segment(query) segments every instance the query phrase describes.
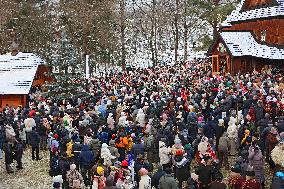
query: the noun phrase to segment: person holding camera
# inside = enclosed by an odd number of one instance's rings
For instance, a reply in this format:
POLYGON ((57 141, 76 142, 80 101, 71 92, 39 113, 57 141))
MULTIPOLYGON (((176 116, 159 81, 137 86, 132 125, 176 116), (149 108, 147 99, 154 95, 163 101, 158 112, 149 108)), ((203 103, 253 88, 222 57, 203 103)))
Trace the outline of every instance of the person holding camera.
POLYGON ((249 162, 249 166, 253 167, 253 172, 254 170, 256 180, 260 183, 261 183, 263 188, 264 188, 265 179, 264 176, 264 161, 262 153, 258 145, 254 143, 249 147, 249 153, 248 158, 249 162))

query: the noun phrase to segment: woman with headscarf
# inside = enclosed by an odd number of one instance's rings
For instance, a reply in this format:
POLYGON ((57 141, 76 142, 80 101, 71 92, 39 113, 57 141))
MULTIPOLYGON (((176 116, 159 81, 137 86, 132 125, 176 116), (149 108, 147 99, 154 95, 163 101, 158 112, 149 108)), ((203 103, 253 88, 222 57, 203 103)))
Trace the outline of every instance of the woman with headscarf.
POLYGON ((151 179, 148 175, 148 171, 144 168, 142 168, 139 170, 139 174, 141 178, 139 182, 139 189, 151 189, 151 179))

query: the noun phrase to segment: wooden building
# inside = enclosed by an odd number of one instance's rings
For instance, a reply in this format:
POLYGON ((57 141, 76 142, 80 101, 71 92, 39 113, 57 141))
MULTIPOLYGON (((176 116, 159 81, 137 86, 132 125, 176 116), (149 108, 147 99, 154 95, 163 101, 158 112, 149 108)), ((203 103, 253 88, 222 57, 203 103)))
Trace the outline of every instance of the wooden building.
POLYGON ((44 61, 35 55, 31 53, 22 53, 20 52, 15 55, 0 55, 0 108, 4 107, 7 105, 15 107, 19 105, 26 105, 29 93, 32 86, 41 85, 45 83, 45 82, 49 78, 44 74, 49 70, 44 61))
POLYGON ((235 74, 255 71, 260 71, 266 65, 276 65, 283 66, 284 60, 284 0, 242 0, 235 10, 231 13, 223 23, 221 29, 217 38, 215 38, 213 43, 208 52, 208 53, 212 55, 212 72, 216 74, 221 74, 228 73, 235 74))

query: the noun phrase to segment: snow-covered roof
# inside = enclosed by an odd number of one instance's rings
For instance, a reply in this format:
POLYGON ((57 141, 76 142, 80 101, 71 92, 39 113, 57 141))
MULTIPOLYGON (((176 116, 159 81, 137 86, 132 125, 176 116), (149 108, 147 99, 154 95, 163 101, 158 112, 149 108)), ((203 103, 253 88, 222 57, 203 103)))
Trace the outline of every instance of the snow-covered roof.
POLYGON ((19 52, 16 56, 6 55, 0 55, 0 94, 28 94, 32 85, 32 83, 36 74, 37 69, 40 64, 44 64, 44 61, 35 55, 31 53, 23 53, 19 52))
POLYGON ((248 20, 264 18, 280 16, 284 16, 284 0, 276 0, 278 5, 269 6, 265 7, 258 8, 246 11, 242 11, 242 8, 246 0, 242 0, 241 3, 238 4, 236 10, 232 11, 232 12, 226 19, 222 24, 222 26, 230 26, 230 23, 235 22, 248 20))
POLYGON ((235 57, 242 56, 251 56, 260 58, 273 59, 277 60, 284 59, 284 49, 270 46, 264 45, 258 43, 250 32, 221 32, 220 34, 229 51, 231 52, 232 56, 237 56, 235 57))

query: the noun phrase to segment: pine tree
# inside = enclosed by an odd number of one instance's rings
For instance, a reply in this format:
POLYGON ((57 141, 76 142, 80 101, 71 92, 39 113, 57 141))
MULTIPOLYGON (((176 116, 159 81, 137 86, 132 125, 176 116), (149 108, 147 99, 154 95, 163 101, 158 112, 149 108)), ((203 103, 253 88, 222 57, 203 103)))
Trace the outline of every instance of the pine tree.
POLYGON ((50 76, 54 80, 48 84, 48 92, 47 96, 53 98, 51 99, 56 99, 60 100, 70 98, 74 96, 87 96, 86 89, 86 85, 84 67, 80 61, 80 56, 78 51, 70 42, 65 32, 61 32, 59 39, 55 40, 52 45, 52 49, 51 60, 49 66, 52 68, 52 72, 50 72, 50 76))

